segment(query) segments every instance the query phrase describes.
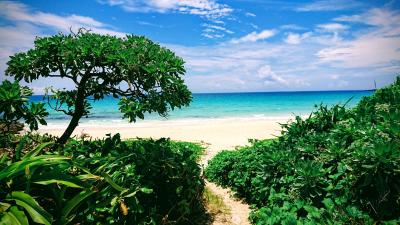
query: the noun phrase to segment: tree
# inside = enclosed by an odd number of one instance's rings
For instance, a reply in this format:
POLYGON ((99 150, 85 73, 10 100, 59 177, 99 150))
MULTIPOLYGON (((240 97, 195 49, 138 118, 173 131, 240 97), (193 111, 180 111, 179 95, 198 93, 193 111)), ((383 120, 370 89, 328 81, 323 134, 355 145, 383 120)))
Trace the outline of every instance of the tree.
POLYGON ((49 89, 53 95, 47 95, 51 107, 72 117, 68 126, 57 142, 64 145, 77 126, 81 117, 89 115, 90 101, 100 100, 109 95, 119 99, 119 109, 123 114, 123 118, 129 118, 130 123, 138 118, 143 119, 145 113, 155 112, 165 117, 169 111, 189 104, 191 100, 191 94, 181 77, 185 74, 184 62, 182 58, 178 57, 171 51, 142 36, 128 35, 122 38, 108 35, 95 34, 81 28, 76 34, 72 32, 67 35, 61 33, 53 36, 36 38, 34 42, 34 48, 28 51, 11 56, 7 64, 6 75, 14 76, 16 80, 24 80, 28 82, 44 77, 68 79, 74 83, 75 89, 71 90, 63 89, 49 89))

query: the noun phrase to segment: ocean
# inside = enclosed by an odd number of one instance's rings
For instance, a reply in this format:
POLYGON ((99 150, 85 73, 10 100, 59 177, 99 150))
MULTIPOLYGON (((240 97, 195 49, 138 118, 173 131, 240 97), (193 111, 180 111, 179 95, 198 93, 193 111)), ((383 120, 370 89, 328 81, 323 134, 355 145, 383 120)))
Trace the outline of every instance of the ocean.
MULTIPOLYGON (((362 97, 372 95, 374 91, 312 91, 308 92, 270 92, 248 93, 203 93, 193 94, 193 100, 190 106, 175 110, 170 112, 168 118, 163 118, 156 114, 151 114, 145 115, 145 121, 150 120, 191 120, 237 118, 247 119, 258 118, 274 119, 279 118, 286 118, 294 115, 307 116, 315 109, 315 105, 322 104, 330 106, 337 104, 343 104, 349 101, 346 107, 352 107, 356 105, 362 97)), ((109 125, 127 124, 127 120, 122 120, 122 115, 118 109, 118 99, 108 97, 103 100, 92 103, 93 108, 88 118, 81 118, 80 125, 109 125)), ((65 126, 71 118, 48 108, 50 114, 47 120, 49 126, 65 126)), ((37 95, 30 98, 32 102, 42 101, 43 96, 37 95)), ((136 123, 143 123, 140 119, 136 123)))

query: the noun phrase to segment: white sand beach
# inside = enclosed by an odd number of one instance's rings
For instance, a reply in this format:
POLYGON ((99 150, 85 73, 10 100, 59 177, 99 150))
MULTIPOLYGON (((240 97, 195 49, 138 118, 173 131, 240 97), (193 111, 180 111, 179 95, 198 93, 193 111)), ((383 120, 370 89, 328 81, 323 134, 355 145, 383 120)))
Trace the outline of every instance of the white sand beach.
MULTIPOLYGON (((155 138, 168 137, 174 140, 197 142, 202 142, 208 146, 206 155, 203 161, 205 163, 219 151, 225 149, 232 149, 236 146, 246 145, 249 139, 261 139, 272 138, 276 135, 280 134, 280 127, 279 123, 285 123, 291 118, 287 117, 282 117, 278 118, 238 118, 216 119, 203 119, 193 120, 141 121, 138 123, 114 124, 93 125, 83 124, 75 129, 74 135, 79 136, 83 134, 87 134, 95 138, 102 138, 109 133, 113 134, 120 133, 123 139, 134 138, 155 138)), ((66 128, 62 126, 42 126, 39 130, 40 133, 48 133, 54 135, 61 135, 66 128)))

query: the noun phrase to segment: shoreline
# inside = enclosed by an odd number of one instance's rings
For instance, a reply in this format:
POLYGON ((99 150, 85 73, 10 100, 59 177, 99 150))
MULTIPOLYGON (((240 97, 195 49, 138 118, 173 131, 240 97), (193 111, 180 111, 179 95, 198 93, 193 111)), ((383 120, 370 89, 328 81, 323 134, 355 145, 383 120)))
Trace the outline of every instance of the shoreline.
MULTIPOLYGON (((302 114, 286 114, 282 116, 267 116, 263 114, 247 116, 218 117, 214 117, 194 118, 195 117, 166 119, 162 118, 156 119, 149 119, 139 120, 130 123, 127 119, 115 118, 104 119, 90 118, 82 118, 78 127, 83 128, 97 128, 101 127, 108 128, 134 128, 149 127, 160 126, 183 125, 192 125, 208 123, 208 124, 213 123, 236 122, 255 121, 287 121, 294 118, 296 116, 306 117, 309 113, 304 113, 302 114)), ((64 120, 58 120, 55 122, 49 119, 47 126, 39 125, 40 129, 50 130, 55 129, 65 129, 69 122, 69 118, 64 120)))
MULTIPOLYGON (((78 126, 74 131, 73 136, 79 137, 86 134, 94 138, 104 138, 107 133, 113 134, 120 133, 122 139, 143 138, 151 138, 156 139, 164 137, 174 140, 201 143, 207 147, 206 157, 203 161, 204 164, 221 150, 226 150, 233 149, 237 146, 242 146, 247 145, 249 139, 265 139, 274 137, 280 135, 281 129, 280 123, 286 123, 295 116, 290 117, 274 117, 245 119, 235 118, 213 119, 183 120, 151 121, 143 121, 140 123, 133 123, 129 124, 128 122, 122 126, 119 124, 115 125, 109 124, 107 126, 94 124, 89 126, 78 126)), ((46 133, 57 136, 61 135, 66 127, 66 123, 64 127, 52 127, 40 126, 38 132, 42 134, 46 133)))

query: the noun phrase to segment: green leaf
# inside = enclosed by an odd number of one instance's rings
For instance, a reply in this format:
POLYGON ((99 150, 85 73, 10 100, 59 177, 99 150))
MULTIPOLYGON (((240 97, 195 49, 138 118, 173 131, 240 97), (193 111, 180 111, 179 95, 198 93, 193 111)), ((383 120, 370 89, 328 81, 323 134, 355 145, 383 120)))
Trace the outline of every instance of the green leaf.
POLYGON ((149 194, 153 193, 153 189, 145 188, 141 188, 140 191, 144 193, 149 194))
POLYGON ((20 141, 15 149, 15 157, 16 161, 19 161, 21 157, 21 153, 24 146, 28 139, 28 135, 25 135, 20 141))
POLYGON ((81 174, 83 175, 79 175, 75 177, 81 180, 91 180, 89 179, 97 180, 101 179, 101 177, 93 174, 81 174))
POLYGON ((62 214, 61 212, 62 218, 62 223, 66 223, 73 219, 73 215, 71 218, 70 215, 76 208, 78 206, 87 198, 97 192, 93 190, 84 190, 78 194, 73 198, 67 202, 65 206, 62 210, 62 214))
POLYGON ((0 203, 0 213, 7 211, 7 210, 11 205, 7 203, 1 202, 0 203))
POLYGON ((323 202, 325 206, 328 210, 332 210, 333 209, 335 204, 334 203, 330 198, 326 198, 321 202, 323 202))
POLYGON ((48 185, 53 183, 66 185, 66 186, 74 188, 83 188, 83 187, 70 181, 63 180, 51 179, 52 180, 37 181, 33 183, 44 185, 48 185))
POLYGON ((11 207, 9 212, 4 213, 4 214, 0 221, 0 225, 29 225, 28 220, 24 212, 19 210, 16 206, 12 206, 14 207, 11 207))
POLYGON ((13 192, 6 197, 7 200, 15 200, 16 204, 24 208, 30 215, 33 221, 37 223, 44 224, 51 224, 52 220, 52 216, 47 212, 29 195, 23 192, 15 191, 17 192, 13 192))
POLYGON ((30 158, 35 156, 38 155, 39 152, 50 145, 54 144, 56 142, 45 142, 47 143, 42 143, 38 145, 35 149, 27 153, 23 158, 24 159, 30 158))
POLYGON ((38 184, 46 185, 55 183, 60 184, 66 185, 66 186, 74 188, 83 188, 87 187, 88 184, 86 183, 81 179, 77 176, 70 175, 64 172, 65 169, 57 167, 58 168, 52 168, 52 170, 48 172, 42 173, 33 177, 31 181, 38 184))
POLYGON ((41 155, 43 156, 38 156, 30 158, 24 159, 20 161, 13 163, 5 168, 1 171, 0 172, 0 181, 5 178, 10 179, 23 173, 24 173, 26 167, 28 166, 32 170, 37 167, 43 167, 51 165, 58 165, 67 163, 67 160, 71 159, 69 157, 54 155, 41 155))
POLYGON ((7 159, 8 161, 8 154, 7 153, 3 153, 2 157, 1 155, 0 158, 0 164, 2 164, 6 162, 7 159))
POLYGON ((102 173, 102 175, 106 181, 107 182, 115 189, 118 191, 123 192, 121 191, 126 191, 128 190, 124 188, 115 183, 110 176, 106 173, 102 173))
POLYGON ((362 165, 362 167, 368 169, 372 169, 376 167, 376 165, 362 165))

